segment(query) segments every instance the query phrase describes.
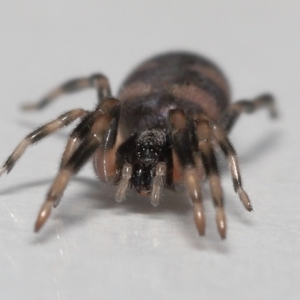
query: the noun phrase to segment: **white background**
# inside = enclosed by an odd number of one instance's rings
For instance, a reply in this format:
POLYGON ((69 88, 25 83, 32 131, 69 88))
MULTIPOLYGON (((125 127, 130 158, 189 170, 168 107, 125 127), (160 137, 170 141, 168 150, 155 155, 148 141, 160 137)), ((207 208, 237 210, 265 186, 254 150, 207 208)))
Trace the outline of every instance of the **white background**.
POLYGON ((28 150, 10 174, 2 176, 0 188, 0 299, 299 299, 300 263, 299 135, 300 123, 300 2, 283 0, 236 1, 162 1, 62 1, 1 0, 0 8, 0 160, 4 161, 21 139, 38 126, 54 118, 62 112, 77 107, 91 109, 96 103, 96 91, 89 91, 62 98, 50 107, 40 112, 23 113, 18 107, 26 100, 36 100, 51 88, 67 79, 102 71, 109 77, 114 91, 134 65, 151 55, 167 50, 184 49, 202 53, 217 61, 229 78, 233 91, 233 99, 250 98, 266 91, 272 92, 278 100, 280 119, 272 121, 265 110, 241 118, 230 136, 239 154, 245 187, 253 202, 254 212, 250 214, 244 210, 233 190, 225 162, 222 173, 228 224, 228 239, 222 242, 217 234, 208 187, 204 184, 205 205, 207 214, 207 235, 199 238, 193 223, 191 207, 185 195, 176 195, 165 192, 164 202, 155 209, 144 199, 129 195, 125 203, 117 204, 114 199, 115 188, 99 185, 89 164, 70 184, 60 205, 52 214, 45 227, 39 234, 33 234, 33 224, 46 192, 56 172, 59 160, 70 129, 64 130, 28 150))

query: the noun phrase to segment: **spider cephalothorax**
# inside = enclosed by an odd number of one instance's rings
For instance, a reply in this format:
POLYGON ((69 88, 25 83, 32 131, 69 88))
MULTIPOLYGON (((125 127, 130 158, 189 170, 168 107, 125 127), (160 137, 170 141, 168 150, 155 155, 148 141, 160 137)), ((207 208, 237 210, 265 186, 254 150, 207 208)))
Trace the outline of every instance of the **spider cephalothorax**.
POLYGON ((5 171, 9 172, 28 146, 78 119, 82 120, 71 133, 63 155, 59 171, 48 193, 45 201, 39 213, 35 226, 37 232, 49 217, 52 207, 57 205, 72 175, 78 172, 85 163, 92 157, 94 158, 94 168, 99 178, 105 182, 111 182, 117 186, 116 201, 123 201, 128 188, 132 188, 142 195, 149 196, 152 205, 157 206, 160 200, 162 187, 166 186, 173 188, 184 182, 194 206, 194 218, 199 234, 203 235, 205 231, 205 220, 200 181, 204 172, 209 182, 213 202, 216 209, 216 222, 221 237, 226 238, 226 222, 224 210, 223 195, 214 148, 218 144, 228 161, 234 187, 246 209, 251 211, 252 207, 249 199, 243 188, 236 152, 226 135, 242 112, 251 112, 263 106, 269 107, 272 116, 276 115, 273 97, 265 93, 251 101, 245 100, 230 104, 230 90, 223 73, 210 61, 200 56, 188 53, 175 52, 157 56, 138 66, 122 85, 117 99, 112 97, 108 80, 102 73, 69 81, 49 93, 36 104, 25 105, 24 109, 41 109, 62 94, 89 88, 97 89, 99 103, 94 110, 74 109, 62 115, 31 133, 21 142, 7 160, 0 171, 0 175, 5 171))

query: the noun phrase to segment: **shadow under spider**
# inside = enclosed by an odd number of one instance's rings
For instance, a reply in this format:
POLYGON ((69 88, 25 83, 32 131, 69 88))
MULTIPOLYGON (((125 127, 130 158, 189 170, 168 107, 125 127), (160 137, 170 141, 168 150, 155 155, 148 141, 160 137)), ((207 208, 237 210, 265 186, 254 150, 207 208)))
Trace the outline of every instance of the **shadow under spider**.
MULTIPOLYGON (((228 253, 228 245, 226 241, 222 241, 219 236, 214 222, 215 218, 212 207, 211 199, 207 185, 203 189, 203 197, 205 204, 211 205, 211 211, 206 215, 207 225, 207 235, 204 237, 199 237, 194 224, 192 207, 187 193, 173 191, 166 189, 163 190, 162 201, 158 207, 153 207, 148 198, 140 196, 133 190, 129 190, 126 199, 123 203, 118 203, 113 199, 117 188, 107 184, 101 183, 95 179, 77 176, 71 179, 74 182, 79 182, 85 185, 82 192, 67 196, 68 202, 54 210, 52 216, 53 220, 59 220, 60 226, 66 231, 79 224, 86 223, 95 210, 113 210, 118 214, 123 214, 125 219, 128 213, 136 213, 145 215, 145 217, 153 219, 155 227, 155 219, 160 219, 165 216, 166 223, 170 215, 176 215, 178 220, 180 235, 184 237, 183 241, 187 241, 192 247, 201 250, 213 250, 222 253, 228 253), (84 201, 88 208, 83 212, 77 211, 71 214, 69 207, 77 205, 84 201)), ((1 191, 0 195, 15 193, 22 191, 20 190, 39 186, 50 185, 53 179, 43 179, 37 181, 21 184, 1 191)), ((34 243, 43 243, 57 235, 57 223, 52 222, 51 226, 47 225, 43 229, 34 239, 34 243)), ((227 216, 231 215, 231 209, 227 211, 227 216)), ((239 215, 237 208, 233 214, 239 215)), ((236 195, 237 205, 240 204, 236 195)), ((245 217, 240 219, 245 223, 245 217)))
POLYGON ((255 158, 262 156, 263 154, 267 154, 269 149, 272 149, 279 145, 281 141, 282 135, 283 137, 283 132, 279 130, 275 130, 270 133, 266 133, 264 136, 260 138, 259 142, 254 143, 250 148, 248 148, 246 153, 242 153, 238 154, 239 158, 239 159, 243 164, 247 164, 252 162, 255 163, 255 158))
MULTIPOLYGON (((125 201, 121 203, 117 203, 114 198, 116 187, 104 186, 103 188, 103 183, 99 184, 98 182, 91 179, 81 178, 81 182, 83 181, 90 187, 81 194, 75 196, 77 197, 87 199, 90 204, 92 199, 92 207, 100 211, 104 209, 109 209, 114 210, 125 218, 129 214, 136 213, 144 215, 153 221, 153 231, 160 231, 156 226, 161 226, 161 222, 156 223, 155 220, 164 218, 165 222, 173 222, 174 218, 170 215, 175 215, 177 225, 179 233, 182 238, 183 243, 187 242, 192 247, 198 250, 211 250, 224 254, 229 251, 228 242, 221 240, 218 234, 217 229, 214 223, 215 216, 211 214, 207 215, 208 223, 208 234, 204 237, 199 236, 193 220, 193 213, 192 206, 189 200, 187 193, 183 192, 176 192, 165 189, 163 190, 162 201, 158 207, 153 207, 147 197, 139 196, 134 190, 128 190, 127 197, 125 201)), ((83 217, 82 214, 71 215, 68 210, 68 206, 66 204, 63 209, 59 211, 59 217, 63 222, 64 229, 71 227, 76 223, 81 222, 85 222, 90 214, 85 211, 83 217)), ((49 231, 49 236, 41 238, 44 240, 55 233, 52 228, 52 232, 49 231)), ((90 213, 93 211, 91 208, 90 213)))
MULTIPOLYGON (((98 182, 97 179, 91 179, 79 176, 72 178, 72 181, 84 183, 87 187, 83 193, 75 196, 78 198, 82 198, 86 201, 93 201, 94 208, 99 209, 117 209, 126 217, 126 212, 132 212, 149 215, 153 218, 161 216, 171 212, 182 217, 178 219, 183 223, 182 227, 192 246, 198 249, 213 249, 219 252, 228 252, 228 246, 226 242, 220 240, 215 227, 210 225, 208 231, 209 235, 204 238, 199 238, 197 232, 191 228, 191 222, 185 222, 187 218, 192 219, 192 209, 188 198, 187 193, 170 191, 166 189, 163 190, 162 200, 158 208, 152 206, 147 198, 139 196, 133 191, 129 189, 126 202, 119 204, 114 201, 115 188, 98 182)), ((255 160, 256 157, 267 151, 267 149, 275 147, 278 143, 282 134, 279 130, 266 135, 245 154, 239 155, 240 161, 244 164, 255 160)), ((64 229, 71 227, 75 223, 82 222, 86 220, 90 214, 80 215, 68 214, 67 206, 63 206, 61 210, 57 210, 56 216, 63 220, 63 225, 64 229)), ((53 179, 44 179, 36 181, 22 184, 0 191, 0 195, 10 194, 28 188, 45 185, 50 185, 53 179)), ((245 224, 252 225, 251 221, 243 215, 241 215, 239 210, 233 203, 226 212, 228 216, 232 214, 236 216, 245 224)), ((49 226, 36 238, 41 242, 56 234, 56 226, 49 226)), ((59 132, 54 135, 67 140, 68 134, 63 132, 59 132)), ((223 160, 219 160, 222 173, 226 170, 223 160)), ((22 122, 23 125, 32 127, 29 122, 22 122)), ((210 200, 210 195, 204 195, 204 200, 210 200)), ((209 214, 206 219, 214 219, 214 215, 209 214)), ((239 202, 237 196, 233 201, 239 202)), ((229 200, 226 196, 225 203, 229 200)), ((212 223, 211 220, 207 223, 212 223)))

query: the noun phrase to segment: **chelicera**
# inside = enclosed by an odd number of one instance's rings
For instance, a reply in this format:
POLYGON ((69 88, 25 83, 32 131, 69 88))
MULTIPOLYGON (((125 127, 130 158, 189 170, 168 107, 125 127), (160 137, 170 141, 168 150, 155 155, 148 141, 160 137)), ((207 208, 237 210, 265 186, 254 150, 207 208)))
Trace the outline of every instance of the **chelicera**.
POLYGON ((205 234, 205 217, 201 192, 201 180, 206 176, 209 182, 213 203, 216 209, 216 221, 219 234, 224 239, 226 235, 226 221, 223 196, 215 153, 216 146, 220 148, 227 159, 232 178, 234 188, 247 211, 252 211, 252 205, 243 187, 236 153, 227 135, 242 112, 250 113, 262 107, 268 107, 272 117, 276 115, 273 97, 267 93, 250 100, 243 100, 230 104, 230 90, 226 79, 218 67, 208 59, 191 53, 175 52, 156 56, 139 65, 125 80, 116 98, 112 97, 108 80, 104 75, 98 74, 69 81, 56 88, 35 104, 24 105, 24 109, 40 110, 63 94, 79 91, 88 88, 96 88, 98 96, 98 103, 95 109, 89 111, 82 109, 73 109, 34 131, 24 138, 9 157, 0 171, 0 175, 10 171, 28 146, 36 142, 79 119, 79 123, 71 133, 64 151, 58 173, 49 190, 37 218, 34 231, 39 231, 49 217, 52 207, 56 207, 72 175, 76 174, 89 159, 93 157, 93 163, 97 176, 103 181, 117 185, 116 201, 124 201, 127 188, 133 188, 137 193, 149 197, 151 204, 155 206, 159 205, 162 187, 174 189, 179 185, 185 185, 193 204, 194 220, 200 236, 205 234))

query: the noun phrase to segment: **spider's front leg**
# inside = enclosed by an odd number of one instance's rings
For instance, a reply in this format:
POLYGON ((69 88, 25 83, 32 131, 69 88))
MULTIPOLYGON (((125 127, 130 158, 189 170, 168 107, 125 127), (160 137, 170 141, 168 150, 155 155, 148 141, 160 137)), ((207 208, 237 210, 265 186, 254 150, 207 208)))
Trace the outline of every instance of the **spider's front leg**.
POLYGON ((209 181, 210 189, 214 205, 216 209, 216 221, 218 230, 221 237, 224 238, 226 237, 226 219, 224 210, 223 197, 223 193, 221 185, 219 172, 216 158, 212 143, 212 138, 211 129, 208 121, 206 117, 200 114, 195 116, 194 119, 195 129, 197 137, 197 148, 200 150, 201 158, 205 171, 209 181))
POLYGON ((189 194, 194 206, 194 220, 197 228, 200 235, 205 235, 205 219, 202 196, 200 184, 199 183, 200 179, 198 175, 194 158, 193 153, 192 141, 191 141, 188 123, 185 115, 183 111, 179 109, 174 109, 169 111, 169 117, 170 131, 171 139, 174 151, 173 155, 175 156, 179 162, 180 166, 183 170, 184 180, 188 190, 189 194))
MULTIPOLYGON (((40 210, 35 226, 35 231, 38 232, 47 220, 51 212, 52 206, 56 207, 72 175, 76 174, 94 153, 98 149, 103 150, 107 144, 115 144, 116 133, 111 134, 111 127, 116 130, 120 112, 120 103, 117 99, 109 98, 102 101, 90 115, 89 124, 89 132, 79 145, 60 169, 46 197, 46 199, 40 210)), ((81 123, 77 126, 80 127, 81 123)), ((86 120, 82 121, 86 123, 86 120)))
POLYGON ((200 159, 209 181, 211 193, 214 205, 216 209, 216 217, 217 227, 221 238, 226 238, 226 220, 223 201, 223 195, 217 163, 212 143, 215 141, 221 148, 228 162, 233 182, 234 187, 246 209, 251 212, 252 207, 248 196, 244 190, 242 185, 242 181, 237 158, 236 153, 227 136, 221 127, 216 124, 204 114, 196 114, 193 118, 193 127, 188 120, 183 111, 178 109, 170 110, 169 117, 171 137, 174 152, 173 156, 178 160, 183 172, 185 183, 194 205, 194 219, 200 235, 203 235, 205 231, 205 221, 204 210, 202 202, 201 189, 199 183, 200 179, 195 162, 195 155, 200 153, 200 159))
MULTIPOLYGON (((115 110, 114 105, 115 107, 114 101, 110 101, 113 99, 109 98, 101 101, 100 105, 91 113, 85 117, 82 121, 73 131, 70 135, 61 160, 60 168, 63 168, 69 159, 82 142, 85 137, 89 134, 94 121, 98 117, 100 109, 102 114, 111 114, 112 109, 114 108, 114 114, 115 118, 109 129, 104 147, 104 150, 99 152, 100 159, 103 163, 99 168, 95 165, 96 170, 99 169, 99 175, 103 181, 108 181, 106 176, 108 172, 106 169, 115 163, 110 161, 112 161, 112 155, 114 158, 115 152, 115 143, 117 131, 119 116, 115 110), (109 163, 105 163, 109 160, 109 163)), ((114 169, 114 165, 112 168, 114 169)), ((118 112, 119 115, 119 109, 118 112)))

